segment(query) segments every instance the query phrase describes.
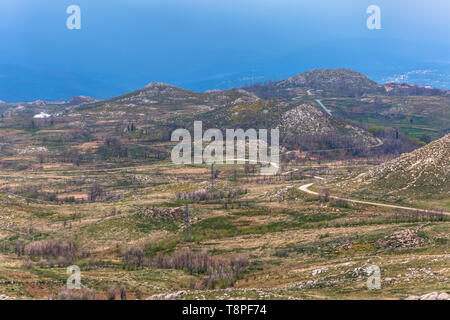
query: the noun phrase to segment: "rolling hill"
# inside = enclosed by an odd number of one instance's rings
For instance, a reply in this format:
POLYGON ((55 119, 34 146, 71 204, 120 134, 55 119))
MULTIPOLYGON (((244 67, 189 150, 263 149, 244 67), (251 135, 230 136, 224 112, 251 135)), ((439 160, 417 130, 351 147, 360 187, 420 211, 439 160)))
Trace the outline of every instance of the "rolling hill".
POLYGON ((414 199, 448 199, 450 194, 450 133, 446 136, 412 152, 404 154, 397 158, 383 164, 344 183, 341 183, 341 187, 346 187, 351 186, 355 194, 366 195, 366 198, 378 198, 382 197, 385 200, 414 199))
POLYGON ((343 140, 339 144, 331 143, 330 148, 346 146, 344 140, 361 145, 373 145, 377 143, 372 134, 342 118, 331 117, 324 112, 317 103, 308 98, 308 90, 327 90, 330 94, 335 91, 339 94, 374 92, 379 89, 376 83, 359 73, 344 69, 328 70, 323 69, 309 71, 282 81, 256 87, 250 87, 221 91, 217 90, 200 93, 182 89, 165 83, 151 83, 144 88, 126 94, 115 98, 72 108, 69 112, 80 112, 90 116, 106 118, 134 117, 138 115, 147 117, 150 121, 163 121, 166 126, 171 127, 183 126, 189 128, 194 120, 202 120, 207 127, 222 128, 234 127, 249 128, 271 128, 280 127, 282 134, 282 138, 289 137, 291 145, 295 136, 309 137, 314 136, 332 135, 337 139, 343 140))
MULTIPOLYGON (((40 128, 36 143, 40 145, 40 139, 52 141, 55 136, 64 140, 69 131, 69 141, 75 134, 78 140, 102 143, 106 136, 122 139, 127 136, 127 144, 145 145, 151 141, 168 142, 172 131, 178 128, 191 128, 194 120, 202 120, 205 128, 280 128, 282 145, 289 149, 318 150, 340 149, 367 155, 366 149, 379 144, 380 140, 392 139, 392 132, 396 129, 412 138, 403 149, 390 148, 386 153, 411 151, 424 142, 429 142, 440 137, 449 130, 449 96, 401 96, 389 95, 384 88, 360 73, 345 69, 319 69, 302 73, 281 81, 222 91, 218 90, 196 92, 159 82, 153 82, 142 88, 108 100, 97 100, 87 97, 75 97, 68 101, 51 102, 39 101, 29 103, 1 104, 0 110, 6 118, 4 126, 10 128, 27 128, 33 130, 40 128), (47 123, 43 121, 33 122, 33 116, 41 112, 56 115, 54 121, 47 123)), ((30 139, 22 139, 24 143, 30 139)))
POLYGON ((377 83, 371 80, 361 73, 345 69, 317 69, 302 73, 281 81, 255 85, 243 88, 246 90, 254 93, 261 98, 266 99, 291 99, 299 96, 303 96, 309 90, 315 90, 333 96, 360 96, 371 93, 383 93, 384 89, 380 88, 377 83))
POLYGON ((149 84, 144 88, 107 100, 81 106, 76 106, 68 110, 68 112, 81 112, 85 114, 96 115, 100 114, 103 116, 112 117, 144 115, 156 118, 167 118, 176 114, 189 114, 205 112, 228 104, 233 104, 256 101, 258 98, 252 94, 246 91, 237 89, 222 91, 210 91, 203 93, 194 92, 173 86, 169 84, 157 82, 154 82, 149 84))

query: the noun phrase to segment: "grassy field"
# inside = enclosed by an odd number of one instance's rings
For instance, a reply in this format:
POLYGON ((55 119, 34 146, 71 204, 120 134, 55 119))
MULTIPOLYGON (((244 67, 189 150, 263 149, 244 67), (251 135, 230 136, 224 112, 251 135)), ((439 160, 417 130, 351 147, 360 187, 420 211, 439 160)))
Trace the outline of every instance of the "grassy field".
POLYGON ((126 290, 128 299, 164 298, 169 293, 183 291, 177 298, 184 299, 246 298, 265 299, 401 299, 434 291, 448 291, 450 272, 448 265, 450 221, 421 217, 416 218, 387 209, 350 205, 303 194, 295 188, 309 181, 304 172, 326 175, 330 179, 341 174, 343 170, 363 170, 367 165, 338 163, 322 166, 305 164, 293 175, 266 178, 247 172, 242 165, 216 167, 221 171, 215 182, 215 191, 211 190, 209 168, 205 166, 174 167, 162 161, 135 169, 111 171, 92 171, 88 168, 72 168, 61 170, 57 167, 35 172, 1 170, 0 178, 11 186, 19 181, 22 188, 39 185, 43 192, 56 193, 59 197, 44 200, 36 193, 14 192, 3 194, 0 200, 0 270, 1 294, 18 299, 36 298, 41 299, 60 297, 68 277, 66 270, 67 265, 79 265, 81 272, 81 283, 87 288, 95 290, 96 298, 111 299, 111 292, 126 290), (76 254, 70 257, 44 252, 33 253, 30 249, 33 243, 74 243, 78 248, 76 254), (188 194, 200 190, 216 194, 216 198, 203 200, 189 199, 190 220, 187 225, 184 216, 184 200, 178 200, 183 193, 188 194), (381 268, 381 290, 368 290, 366 268, 373 265, 381 268), (177 264, 186 254, 209 261, 212 267, 177 264), (410 231, 418 242, 408 240, 404 243, 385 240, 404 230, 410 231), (94 201, 88 200, 93 184, 101 184, 102 194, 94 201), (246 189, 243 193, 230 196, 223 190, 246 189), (163 216, 168 212, 179 208, 181 213, 176 216, 163 216), (125 258, 128 251, 132 258, 125 258))

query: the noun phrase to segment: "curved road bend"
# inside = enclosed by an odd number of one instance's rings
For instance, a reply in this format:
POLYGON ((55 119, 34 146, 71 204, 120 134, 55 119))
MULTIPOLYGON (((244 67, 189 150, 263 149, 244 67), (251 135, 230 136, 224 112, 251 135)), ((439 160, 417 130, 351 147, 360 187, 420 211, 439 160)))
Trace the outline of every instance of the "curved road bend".
MULTIPOLYGON (((448 212, 443 212, 431 210, 422 209, 393 205, 385 204, 372 202, 356 200, 340 197, 335 196, 331 196, 329 197, 336 200, 340 200, 352 203, 362 204, 375 206, 406 210, 418 212, 425 213, 439 214, 450 215, 450 213, 448 212)), ((310 184, 306 184, 299 187, 299 190, 308 194, 319 196, 319 193, 316 192, 309 189, 314 183, 308 183, 310 184)), ((317 178, 321 178, 319 177, 314 177, 317 178)))

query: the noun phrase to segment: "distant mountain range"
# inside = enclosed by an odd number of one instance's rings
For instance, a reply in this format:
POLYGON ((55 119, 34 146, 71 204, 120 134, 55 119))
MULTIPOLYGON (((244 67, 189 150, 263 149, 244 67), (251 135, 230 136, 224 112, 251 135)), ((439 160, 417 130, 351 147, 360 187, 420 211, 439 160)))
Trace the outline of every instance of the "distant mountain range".
POLYGON ((421 140, 432 140, 441 136, 450 130, 450 91, 428 88, 416 85, 394 84, 379 85, 361 73, 345 69, 316 69, 276 82, 270 82, 227 90, 213 90, 202 93, 185 90, 169 84, 157 82, 152 83, 141 89, 110 99, 65 108, 65 114, 83 114, 92 118, 133 120, 137 117, 158 123, 161 128, 190 128, 194 120, 202 120, 208 128, 230 128, 234 127, 249 128, 280 128, 284 144, 292 147, 299 146, 306 149, 341 148, 361 148, 378 144, 377 139, 367 129, 372 124, 390 128, 402 128, 401 132, 421 140))
MULTIPOLYGON (((38 114, 55 115, 72 118, 83 116, 93 120, 93 125, 101 120, 120 121, 134 121, 145 127, 158 132, 162 136, 167 136, 172 129, 183 127, 190 128, 195 120, 201 120, 210 128, 280 128, 283 142, 286 146, 299 147, 310 150, 342 148, 347 149, 357 149, 377 145, 380 138, 385 138, 388 134, 384 128, 394 128, 413 139, 416 146, 443 136, 450 131, 450 91, 437 89, 404 83, 380 85, 361 73, 346 69, 315 69, 280 81, 263 83, 226 90, 214 90, 203 92, 196 92, 159 82, 152 82, 143 88, 106 100, 100 100, 85 96, 77 96, 65 101, 37 101, 25 103, 0 103, 0 112, 7 117, 19 116, 24 118, 38 114)), ((402 151, 411 150, 411 145, 402 151)))
MULTIPOLYGON (((450 91, 441 89, 435 89, 430 86, 412 85, 405 82, 390 82, 383 85, 380 85, 363 74, 347 69, 342 68, 340 69, 317 69, 305 72, 280 81, 271 81, 263 83, 258 83, 240 88, 241 89, 253 94, 262 99, 289 99, 294 98, 308 90, 314 90, 322 94, 326 94, 332 96, 362 96, 366 94, 411 95, 448 95, 450 91)), ((143 88, 110 99, 104 100, 110 102, 130 102, 140 105, 148 104, 151 99, 158 101, 163 97, 171 99, 173 103, 186 103, 191 99, 195 99, 203 95, 205 97, 218 95, 210 93, 215 92, 220 92, 235 91, 239 88, 234 88, 227 90, 208 90, 203 93, 182 89, 170 84, 159 82, 153 82, 143 88), (167 92, 161 92, 163 88, 167 92)), ((80 95, 68 100, 62 99, 59 101, 49 101, 45 102, 39 98, 29 103, 33 104, 40 103, 66 103, 77 104, 78 99, 82 103, 91 102, 83 100, 84 95, 80 95)), ((92 100, 99 101, 103 99, 88 98, 92 100)), ((10 102, 8 103, 15 104, 20 102, 10 102)), ((0 100, 3 104, 8 102, 0 100)), ((30 78, 34 78, 31 74, 30 78)))
MULTIPOLYGON (((107 141, 122 141, 127 153, 138 157, 151 153, 161 160, 169 153, 171 133, 181 127, 192 131, 194 121, 202 121, 204 130, 211 128, 225 129, 240 128, 245 130, 280 128, 280 145, 283 150, 300 150, 317 159, 343 159, 347 157, 359 157, 395 155, 411 151, 443 136, 450 133, 450 92, 403 83, 379 85, 361 73, 345 69, 316 69, 282 80, 226 90, 214 90, 203 92, 195 92, 160 82, 153 82, 140 89, 110 99, 100 100, 86 96, 76 96, 68 100, 52 101, 37 100, 33 102, 0 103, 0 121, 6 130, 13 128, 22 132, 21 141, 27 143, 32 140, 40 146, 50 141, 59 141, 64 148, 71 149, 66 141, 71 141, 73 148, 80 143, 87 143, 95 150, 85 156, 107 158, 113 154, 107 141), (150 146, 154 144, 158 145, 156 149, 150 146)), ((296 153, 290 152, 283 155, 284 161, 302 161, 296 153)), ((15 150, 4 146, 3 151, 13 156, 15 150)), ((59 149, 53 148, 53 157, 61 156, 59 149)))
MULTIPOLYGON (((130 91, 143 81, 144 76, 140 75, 135 77, 131 75, 123 79, 109 75, 76 73, 61 71, 56 72, 8 64, 0 64, 0 99, 9 102, 29 102, 37 100, 66 100, 71 96, 90 96, 98 98, 112 98, 122 93, 130 91)), ((226 90, 238 87, 247 87, 271 79, 261 71, 257 71, 224 73, 209 77, 200 77, 195 81, 186 79, 175 82, 180 86, 198 91, 214 89, 226 90)), ((394 82, 401 83, 405 82, 438 88, 450 88, 450 72, 445 70, 424 69, 393 73, 388 76, 384 75, 377 75, 376 79, 381 83, 394 82)), ((307 81, 303 84, 311 84, 313 74, 306 72, 284 80, 275 82, 287 86, 294 81, 296 86, 302 81, 307 81)), ((341 83, 335 83, 338 87, 344 85, 341 83)), ((324 86, 329 84, 323 82, 324 86)))

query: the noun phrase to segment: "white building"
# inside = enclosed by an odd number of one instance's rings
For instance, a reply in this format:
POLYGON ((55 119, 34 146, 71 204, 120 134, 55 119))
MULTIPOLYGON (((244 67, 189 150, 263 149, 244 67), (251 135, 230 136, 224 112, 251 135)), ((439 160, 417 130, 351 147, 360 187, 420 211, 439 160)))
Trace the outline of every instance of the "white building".
POLYGON ((44 112, 40 112, 42 113, 37 114, 32 118, 35 118, 42 119, 51 117, 51 115, 44 112))

